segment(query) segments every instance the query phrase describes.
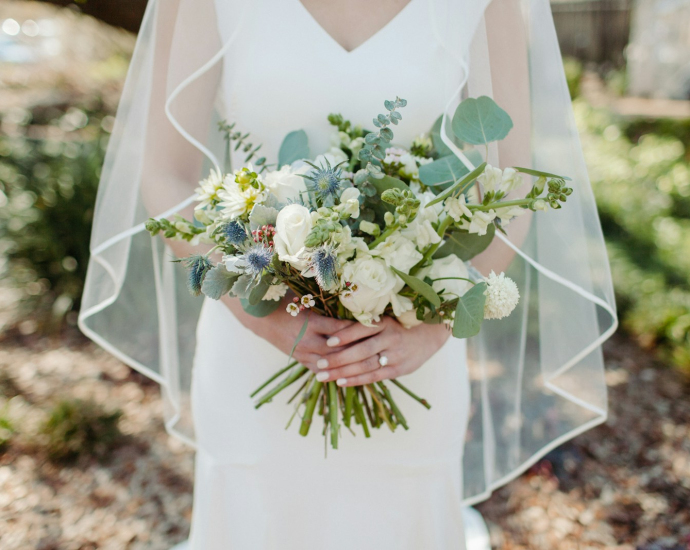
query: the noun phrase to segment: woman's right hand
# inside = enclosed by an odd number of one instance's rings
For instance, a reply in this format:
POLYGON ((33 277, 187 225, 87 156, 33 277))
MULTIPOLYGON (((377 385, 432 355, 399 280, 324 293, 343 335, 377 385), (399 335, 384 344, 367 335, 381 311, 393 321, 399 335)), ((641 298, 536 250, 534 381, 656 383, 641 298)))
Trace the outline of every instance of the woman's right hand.
POLYGON ((242 324, 256 334, 269 342, 287 355, 289 355, 306 320, 305 316, 309 314, 309 320, 305 334, 295 348, 293 358, 314 372, 321 372, 316 363, 340 348, 329 347, 326 343, 331 335, 354 324, 354 321, 340 320, 322 316, 314 312, 306 310, 294 317, 285 311, 287 306, 293 299, 288 295, 281 301, 281 305, 272 313, 264 317, 255 317, 245 312, 240 303, 239 299, 226 296, 222 299, 242 324))

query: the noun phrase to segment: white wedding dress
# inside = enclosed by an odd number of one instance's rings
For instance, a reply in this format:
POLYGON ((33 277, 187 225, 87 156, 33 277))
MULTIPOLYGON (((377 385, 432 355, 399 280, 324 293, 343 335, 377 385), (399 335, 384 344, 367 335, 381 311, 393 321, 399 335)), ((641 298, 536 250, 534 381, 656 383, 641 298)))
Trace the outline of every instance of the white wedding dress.
MULTIPOLYGON (((283 429, 294 407, 286 403, 290 390, 257 411, 248 395, 287 360, 286 355, 244 327, 222 303, 205 299, 197 331, 198 342, 192 377, 192 404, 197 446, 194 501, 190 544, 191 550, 422 550, 465 549, 462 515, 462 452, 470 405, 465 341, 452 338, 421 368, 400 380, 433 404, 430 411, 397 390, 396 397, 409 422, 410 431, 375 429, 370 440, 343 430, 339 449, 324 456, 324 442, 318 422, 305 439, 297 434, 297 422, 288 430, 283 429)), ((273 162, 285 134, 300 127, 308 133, 312 156, 327 151, 332 130, 325 116, 337 111, 354 123, 371 126, 371 119, 384 110, 382 101, 399 96, 408 100, 400 125, 393 128, 396 142, 406 144, 431 127, 462 75, 432 37, 426 0, 413 0, 381 30, 353 51, 346 51, 320 27, 299 0, 267 0, 253 3, 224 65, 223 86, 227 117, 263 145, 262 152, 273 162)), ((230 8, 224 0, 216 0, 221 34, 230 8)), ((234 167, 243 160, 236 156, 234 167)))

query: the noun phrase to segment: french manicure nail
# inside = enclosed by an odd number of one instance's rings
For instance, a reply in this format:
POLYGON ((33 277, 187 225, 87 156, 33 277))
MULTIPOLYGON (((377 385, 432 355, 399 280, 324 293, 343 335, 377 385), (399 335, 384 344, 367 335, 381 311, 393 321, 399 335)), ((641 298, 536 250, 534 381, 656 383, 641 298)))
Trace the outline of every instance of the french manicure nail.
POLYGON ((347 383, 347 379, 343 378, 339 379, 336 382, 338 386, 342 386, 346 384, 347 383))
POLYGON ((329 377, 329 373, 323 372, 316 374, 316 380, 320 382, 322 382, 326 380, 329 377))
POLYGON ((322 358, 318 360, 316 364, 319 369, 324 369, 328 367, 328 362, 326 359, 322 358))
POLYGON ((339 345, 340 343, 340 339, 337 337, 333 336, 328 339, 326 343, 329 347, 334 347, 339 345))

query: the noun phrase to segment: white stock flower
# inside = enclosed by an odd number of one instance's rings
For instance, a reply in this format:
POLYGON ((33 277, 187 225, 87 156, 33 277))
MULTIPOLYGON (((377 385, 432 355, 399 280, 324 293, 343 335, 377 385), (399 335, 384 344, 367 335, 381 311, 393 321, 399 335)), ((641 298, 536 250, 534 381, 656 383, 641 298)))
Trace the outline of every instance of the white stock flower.
POLYGON ((287 285, 283 283, 278 284, 269 286, 268 290, 262 299, 268 301, 268 300, 275 301, 279 301, 286 293, 288 289, 287 285))
POLYGON ((364 257, 345 264, 342 277, 343 283, 351 283, 352 292, 341 294, 339 298, 344 307, 351 311, 358 321, 368 326, 374 321, 378 321, 380 316, 391 301, 392 297, 405 285, 388 267, 384 261, 378 258, 364 257))
POLYGON ((464 215, 465 216, 470 219, 472 218, 472 213, 467 206, 467 201, 465 195, 463 193, 458 197, 450 197, 445 200, 444 207, 449 216, 458 223, 464 215))
POLYGON ((437 222, 439 218, 439 214, 443 211, 443 203, 438 203, 428 208, 425 206, 437 197, 432 192, 427 191, 421 194, 417 194, 417 197, 420 201, 420 206, 416 217, 407 227, 402 230, 402 235, 414 242, 420 250, 423 249, 431 244, 435 244, 441 241, 441 238, 431 224, 437 222))
POLYGON ((289 165, 285 165, 279 170, 269 172, 262 175, 264 185, 281 203, 298 202, 300 198, 300 193, 306 193, 307 190, 304 178, 300 175, 308 172, 309 166, 305 164, 296 168, 289 165))
POLYGON ((335 209, 342 214, 345 214, 352 218, 358 218, 360 214, 360 206, 359 201, 360 191, 354 187, 347 187, 342 193, 339 200, 340 204, 335 209))
POLYGON ((500 319, 506 317, 514 310, 518 303, 520 297, 518 288, 514 281, 506 276, 503 272, 497 275, 492 271, 489 276, 485 279, 487 286, 485 293, 486 298, 484 310, 484 319, 500 319))
POLYGON ((535 201, 533 206, 535 210, 547 211, 549 207, 547 202, 543 199, 539 199, 535 201))
POLYGON ((445 290, 444 294, 452 295, 452 297, 460 297, 465 293, 469 284, 468 281, 453 278, 462 278, 467 279, 469 276, 466 264, 455 255, 452 254, 443 258, 433 260, 431 266, 423 269, 417 276, 422 279, 427 276, 432 279, 444 279, 442 280, 436 280, 431 284, 435 292, 440 293, 445 290))
POLYGON ((281 261, 285 261, 300 271, 306 269, 308 262, 306 256, 305 241, 312 228, 312 219, 310 211, 304 206, 296 204, 291 204, 280 210, 276 222, 276 232, 273 238, 275 251, 281 261))
POLYGON ((352 140, 349 144, 349 148, 354 156, 357 157, 357 156, 363 147, 365 143, 365 139, 363 137, 359 137, 352 140))
POLYGON ((494 210, 490 210, 487 212, 477 210, 473 212, 472 219, 470 223, 469 230, 470 233, 475 233, 481 236, 485 235, 489 224, 496 218, 496 214, 494 210))
POLYGON ((487 164, 485 171, 477 177, 477 181, 481 184, 485 192, 498 191, 502 181, 503 173, 501 169, 487 164))
POLYGON ((507 194, 514 190, 518 188, 522 185, 522 179, 520 173, 513 168, 508 167, 503 170, 502 177, 501 190, 507 194))
POLYGON ((395 232, 387 238, 372 251, 372 255, 382 258, 388 266, 393 267, 405 273, 406 273, 424 257, 417 249, 414 243, 399 232, 395 232))
POLYGON ((525 212, 525 209, 517 206, 513 206, 511 207, 504 207, 496 209, 496 217, 501 220, 502 225, 508 225, 510 221, 514 218, 519 216, 525 212))
POLYGON ((199 183, 199 187, 195 189, 195 192, 198 196, 198 203, 195 207, 195 210, 203 209, 209 206, 215 201, 219 200, 218 193, 223 187, 223 177, 220 171, 215 169, 212 169, 208 177, 199 183))

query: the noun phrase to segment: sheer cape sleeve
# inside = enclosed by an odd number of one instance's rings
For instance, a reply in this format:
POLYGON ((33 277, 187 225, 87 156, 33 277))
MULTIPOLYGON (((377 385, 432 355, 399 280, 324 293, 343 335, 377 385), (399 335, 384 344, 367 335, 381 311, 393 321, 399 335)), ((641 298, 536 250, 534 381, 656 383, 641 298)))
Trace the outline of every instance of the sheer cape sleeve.
MULTIPOLYGON (((468 342, 473 404, 463 462, 466 503, 484 500, 492 490, 518 475, 552 448, 606 419, 606 396, 601 345, 617 327, 612 286, 603 239, 574 120, 548 0, 454 0, 414 0, 427 2, 438 39, 465 81, 446 107, 448 114, 462 97, 489 95, 508 110, 516 124, 509 139, 489 147, 488 162, 501 167, 518 164, 571 177, 574 191, 561 211, 535 214, 522 228, 516 224, 492 254, 513 258, 507 271, 520 287, 522 300, 509 319, 485 322, 482 333, 468 342)), ((214 0, 150 0, 147 8, 121 100, 101 177, 91 241, 91 256, 79 320, 83 332, 117 357, 161 384, 167 431, 191 445, 195 444, 189 396, 197 324, 202 301, 188 294, 184 274, 173 262, 169 245, 159 237, 151 238, 144 228, 145 219, 181 213, 188 217, 198 181, 222 159, 223 149, 216 123, 223 113, 219 97, 221 63, 240 29, 249 0, 225 0, 223 24, 231 26, 220 40, 214 0)), ((470 163, 463 151, 454 149, 463 162, 470 163)))

